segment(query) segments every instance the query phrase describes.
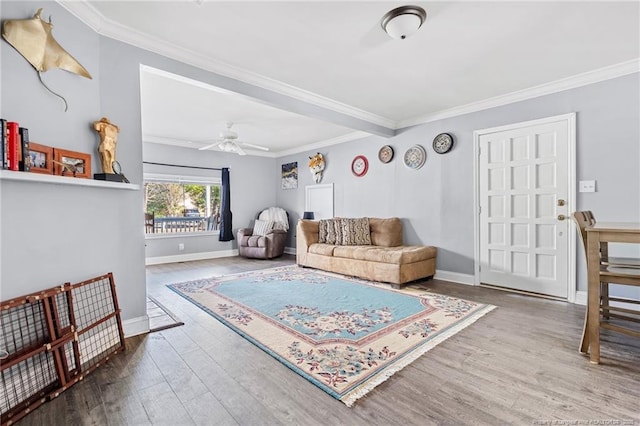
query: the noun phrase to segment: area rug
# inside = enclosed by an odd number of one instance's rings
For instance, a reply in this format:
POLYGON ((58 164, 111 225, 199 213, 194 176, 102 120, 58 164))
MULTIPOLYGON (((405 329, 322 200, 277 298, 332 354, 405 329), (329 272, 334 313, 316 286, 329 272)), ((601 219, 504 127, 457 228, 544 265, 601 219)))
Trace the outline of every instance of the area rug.
POLYGON ((168 287, 210 314, 301 376, 348 406, 435 346, 468 326, 496 307, 433 293, 410 287, 400 290, 393 290, 387 285, 304 268, 294 265, 169 285, 168 287))

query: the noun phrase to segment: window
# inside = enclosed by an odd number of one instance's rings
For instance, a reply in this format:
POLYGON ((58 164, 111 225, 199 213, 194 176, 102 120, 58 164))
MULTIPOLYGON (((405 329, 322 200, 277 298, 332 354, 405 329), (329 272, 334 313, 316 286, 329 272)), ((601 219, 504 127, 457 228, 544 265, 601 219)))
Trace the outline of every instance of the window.
POLYGON ((145 233, 149 235, 161 235, 181 233, 218 232, 220 219, 220 199, 221 189, 219 179, 211 178, 189 177, 145 174, 144 189, 145 233))

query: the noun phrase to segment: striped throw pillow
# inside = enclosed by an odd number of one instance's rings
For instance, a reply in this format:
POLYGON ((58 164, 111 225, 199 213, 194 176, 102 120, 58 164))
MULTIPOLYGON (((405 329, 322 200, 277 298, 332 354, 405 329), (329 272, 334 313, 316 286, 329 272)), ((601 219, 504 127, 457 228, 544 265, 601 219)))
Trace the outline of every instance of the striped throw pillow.
POLYGON ((255 220, 253 231, 253 235, 256 236, 263 236, 273 230, 274 223, 273 221, 255 220))

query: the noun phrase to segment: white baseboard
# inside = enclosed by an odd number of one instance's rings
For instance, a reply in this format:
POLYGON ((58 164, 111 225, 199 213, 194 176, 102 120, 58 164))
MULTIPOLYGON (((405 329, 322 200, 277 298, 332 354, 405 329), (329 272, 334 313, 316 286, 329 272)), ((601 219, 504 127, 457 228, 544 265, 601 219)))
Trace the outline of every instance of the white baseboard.
POLYGON ((123 321, 123 330, 125 337, 130 337, 141 334, 147 333, 149 330, 149 319, 147 315, 142 316, 134 318, 123 321))
POLYGON ((575 296, 574 304, 577 304, 586 306, 587 302, 587 292, 585 291, 576 291, 575 296))
POLYGON ((286 247, 285 246, 284 253, 292 255, 296 255, 296 248, 292 247, 286 247))
MULTIPOLYGON (((587 300, 588 296, 586 291, 576 291, 575 304, 587 306, 587 300)), ((622 302, 618 302, 614 301, 609 304, 616 307, 629 309, 638 310, 638 305, 636 304, 622 302)), ((617 296, 609 294, 612 297, 617 297, 617 296)))
POLYGON ((188 253, 190 254, 177 255, 154 257, 147 257, 145 260, 145 265, 153 265, 169 263, 192 261, 218 258, 238 256, 238 249, 233 249, 231 250, 223 250, 210 252, 188 253))
POLYGON ((436 270, 436 274, 435 274, 434 278, 441 280, 453 282, 468 285, 474 285, 474 277, 473 275, 454 272, 440 270, 436 270))

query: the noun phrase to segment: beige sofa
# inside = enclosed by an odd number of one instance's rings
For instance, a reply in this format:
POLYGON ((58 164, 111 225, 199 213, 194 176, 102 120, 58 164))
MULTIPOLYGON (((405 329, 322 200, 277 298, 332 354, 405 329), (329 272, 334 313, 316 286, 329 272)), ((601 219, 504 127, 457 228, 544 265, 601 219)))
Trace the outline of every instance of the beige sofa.
POLYGON ((380 219, 376 218, 369 218, 369 222, 371 245, 342 245, 319 243, 320 226, 318 221, 298 220, 296 239, 297 246, 296 251, 297 265, 315 268, 376 281, 391 283, 393 287, 397 288, 406 283, 424 278, 431 278, 435 273, 437 248, 428 246, 403 246, 402 223, 399 218, 380 219))

